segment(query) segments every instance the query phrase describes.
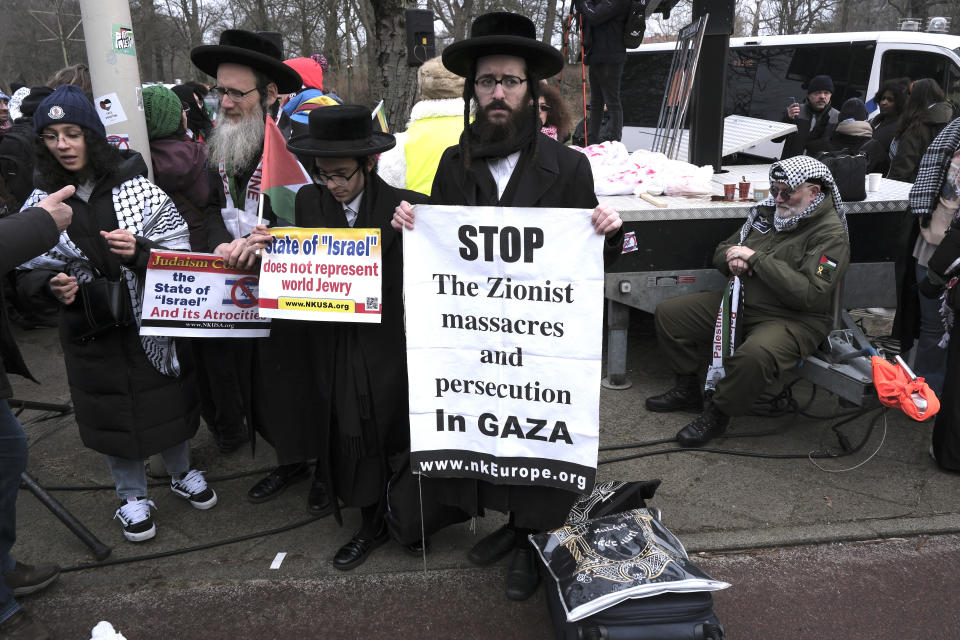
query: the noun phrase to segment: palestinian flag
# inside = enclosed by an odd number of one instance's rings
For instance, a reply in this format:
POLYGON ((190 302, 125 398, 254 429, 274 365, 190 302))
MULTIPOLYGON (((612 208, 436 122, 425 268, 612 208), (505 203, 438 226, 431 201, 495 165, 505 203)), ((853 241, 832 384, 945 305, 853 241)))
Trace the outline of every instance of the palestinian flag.
POLYGON ((816 275, 827 282, 831 282, 833 274, 837 268, 837 262, 825 254, 821 254, 816 272, 816 275))
POLYGON ((278 217, 292 224, 295 220, 294 209, 295 196, 300 187, 312 183, 309 175, 293 154, 287 150, 285 140, 273 119, 268 116, 266 122, 262 168, 262 179, 261 192, 269 196, 271 208, 278 217))

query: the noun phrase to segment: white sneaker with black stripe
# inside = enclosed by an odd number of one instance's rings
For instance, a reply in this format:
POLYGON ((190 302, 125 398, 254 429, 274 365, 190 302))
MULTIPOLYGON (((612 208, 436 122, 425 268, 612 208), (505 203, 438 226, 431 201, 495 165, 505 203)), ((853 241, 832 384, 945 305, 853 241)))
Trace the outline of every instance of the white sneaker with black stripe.
POLYGON ((192 470, 178 480, 171 476, 171 491, 176 495, 189 501, 191 505, 198 509, 204 510, 212 508, 217 502, 217 495, 207 484, 202 471, 192 470))
POLYGON ((157 508, 153 501, 143 498, 139 498, 134 501, 122 501, 120 507, 116 512, 114 519, 119 519, 126 539, 132 542, 140 542, 153 538, 156 534, 156 529, 151 516, 151 508, 157 508))

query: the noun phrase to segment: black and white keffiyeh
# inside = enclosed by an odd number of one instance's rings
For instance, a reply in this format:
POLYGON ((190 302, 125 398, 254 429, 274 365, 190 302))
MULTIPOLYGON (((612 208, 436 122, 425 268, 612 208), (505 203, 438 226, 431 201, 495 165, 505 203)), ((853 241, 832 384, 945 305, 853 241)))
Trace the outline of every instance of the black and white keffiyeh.
POLYGON ((950 166, 952 156, 960 147, 960 118, 954 120, 944 128, 928 147, 921 159, 916 179, 909 193, 908 199, 910 212, 917 217, 928 220, 937 206, 945 178, 950 166))
MULTIPOLYGON (((845 207, 830 170, 821 162, 808 156, 801 155, 772 163, 769 173, 769 181, 787 183, 792 190, 810 179, 817 179, 824 184, 819 196, 803 211, 794 217, 783 219, 775 216, 774 223, 776 232, 788 232, 794 229, 800 221, 814 211, 823 201, 828 194, 833 198, 834 206, 846 232, 849 236, 845 214, 845 207)), ((768 196, 768 198, 754 206, 741 230, 740 239, 741 244, 746 238, 759 212, 759 207, 776 207, 775 196, 768 196)))
MULTIPOLYGON (((119 227, 168 249, 189 250, 188 226, 165 192, 142 176, 138 176, 112 188, 112 200, 119 227)), ((24 269, 48 269, 64 272, 76 278, 78 282, 88 282, 103 275, 93 265, 90 260, 71 239, 64 230, 56 247, 20 266, 24 269)), ((159 372, 169 376, 179 376, 180 368, 173 338, 166 336, 140 336, 141 344, 148 359, 159 372)), ((142 311, 143 283, 134 270, 121 265, 121 272, 128 288, 134 317, 139 327, 142 311)), ((21 210, 34 206, 49 194, 37 189, 31 194, 21 210)))

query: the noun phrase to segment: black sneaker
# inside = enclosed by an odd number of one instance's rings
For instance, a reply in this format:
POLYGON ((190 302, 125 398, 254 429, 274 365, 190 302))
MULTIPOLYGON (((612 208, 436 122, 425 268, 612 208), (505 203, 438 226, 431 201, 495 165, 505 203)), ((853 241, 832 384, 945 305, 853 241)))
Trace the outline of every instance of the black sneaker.
POLYGON ((171 491, 176 495, 189 501, 191 505, 198 509, 204 510, 212 508, 217 502, 217 495, 207 484, 202 471, 190 470, 187 474, 178 480, 171 477, 171 491))
POLYGON ((156 508, 153 501, 143 498, 139 498, 135 501, 122 501, 120 507, 115 514, 115 518, 120 520, 125 538, 132 542, 139 542, 153 538, 157 532, 152 520, 150 508, 156 508))

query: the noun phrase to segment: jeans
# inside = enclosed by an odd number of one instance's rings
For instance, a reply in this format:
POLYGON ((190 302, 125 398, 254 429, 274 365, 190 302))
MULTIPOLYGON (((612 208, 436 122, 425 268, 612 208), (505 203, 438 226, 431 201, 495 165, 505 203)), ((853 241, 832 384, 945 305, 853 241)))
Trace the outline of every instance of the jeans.
MULTIPOLYGON (((134 460, 107 455, 107 459, 114 481, 118 497, 123 500, 147 497, 147 479, 143 460, 134 460)), ((189 472, 189 439, 179 444, 160 452, 167 471, 171 476, 181 476, 189 472)))
MULTIPOLYGON (((16 501, 20 483, 20 475, 26 469, 27 457, 27 441, 22 427, 12 412, 6 399, 0 399, 0 572, 4 575, 14 568, 16 561, 9 555, 16 538, 16 501)), ((19 610, 19 606, 14 599, 12 592, 0 578, 0 622, 4 621, 19 610)))
POLYGON ((591 90, 591 112, 587 134, 587 142, 592 145, 603 141, 600 137, 605 104, 610 120, 610 129, 609 140, 620 141, 622 137, 623 115, 620 94, 620 86, 623 63, 615 64, 591 64, 589 70, 589 79, 591 90))
MULTIPOLYGON (((943 389, 947 360, 947 350, 938 346, 944 330, 940 314, 940 300, 928 298, 920 293, 919 297, 920 319, 919 335, 917 339, 914 366, 914 371, 917 376, 923 377, 932 390, 940 397, 943 389)), ((926 279, 927 268, 917 264, 916 269, 917 282, 921 282, 926 279)))

